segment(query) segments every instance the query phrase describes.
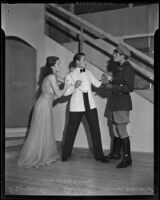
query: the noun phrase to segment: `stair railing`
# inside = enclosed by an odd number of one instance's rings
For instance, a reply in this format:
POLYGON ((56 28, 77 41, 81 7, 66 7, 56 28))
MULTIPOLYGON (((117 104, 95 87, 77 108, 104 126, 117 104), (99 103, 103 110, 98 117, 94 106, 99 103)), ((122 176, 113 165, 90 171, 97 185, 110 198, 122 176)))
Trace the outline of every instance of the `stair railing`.
POLYGON ((138 50, 127 44, 123 42, 120 42, 120 40, 90 23, 83 19, 77 16, 56 4, 47 4, 46 7, 46 16, 57 22, 63 26, 76 34, 78 34, 80 43, 79 47, 79 51, 83 51, 83 42, 86 41, 88 42, 97 49, 103 53, 107 53, 112 56, 113 51, 119 43, 120 43, 126 46, 131 52, 131 57, 130 62, 136 71, 147 78, 153 85, 154 83, 154 62, 152 58, 146 55, 138 50), (95 38, 97 39, 101 39, 104 41, 100 43, 95 39, 95 38), (106 45, 106 41, 107 43, 107 48, 106 45))

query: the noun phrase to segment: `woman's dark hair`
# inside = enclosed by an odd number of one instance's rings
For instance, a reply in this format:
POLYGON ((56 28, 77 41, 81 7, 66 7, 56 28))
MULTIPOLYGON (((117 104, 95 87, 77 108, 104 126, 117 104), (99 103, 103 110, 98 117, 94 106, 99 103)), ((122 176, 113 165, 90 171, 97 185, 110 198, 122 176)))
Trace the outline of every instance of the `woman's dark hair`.
POLYGON ((78 53, 74 55, 73 60, 73 61, 76 66, 76 62, 77 60, 80 61, 81 57, 86 55, 83 53, 78 53))
POLYGON ((52 74, 53 74, 53 71, 51 67, 55 65, 57 61, 58 59, 59 61, 59 57, 53 56, 49 56, 51 57, 47 57, 46 62, 46 64, 44 70, 44 79, 47 75, 52 74))

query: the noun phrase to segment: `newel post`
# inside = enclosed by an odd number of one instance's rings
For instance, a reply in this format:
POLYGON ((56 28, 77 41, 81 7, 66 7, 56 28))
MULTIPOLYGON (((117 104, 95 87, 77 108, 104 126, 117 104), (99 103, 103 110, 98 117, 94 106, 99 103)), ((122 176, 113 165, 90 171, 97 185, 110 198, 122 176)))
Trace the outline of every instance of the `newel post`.
POLYGON ((83 52, 83 25, 81 25, 81 31, 79 35, 79 39, 78 52, 83 52))

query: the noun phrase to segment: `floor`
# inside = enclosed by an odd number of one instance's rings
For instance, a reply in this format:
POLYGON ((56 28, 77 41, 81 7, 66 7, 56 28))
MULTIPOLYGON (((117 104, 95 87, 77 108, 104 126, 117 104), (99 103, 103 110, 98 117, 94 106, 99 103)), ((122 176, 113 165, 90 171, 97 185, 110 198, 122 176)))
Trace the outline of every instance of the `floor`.
POLYGON ((108 163, 101 163, 100 161, 96 161, 88 150, 82 149, 74 149, 71 158, 67 162, 63 162, 59 160, 48 166, 40 168, 24 169, 17 166, 15 157, 7 158, 5 164, 5 194, 18 195, 83 195, 95 196, 108 195, 153 195, 153 154, 145 153, 132 152, 133 166, 122 169, 114 168, 118 161, 113 160, 108 163))

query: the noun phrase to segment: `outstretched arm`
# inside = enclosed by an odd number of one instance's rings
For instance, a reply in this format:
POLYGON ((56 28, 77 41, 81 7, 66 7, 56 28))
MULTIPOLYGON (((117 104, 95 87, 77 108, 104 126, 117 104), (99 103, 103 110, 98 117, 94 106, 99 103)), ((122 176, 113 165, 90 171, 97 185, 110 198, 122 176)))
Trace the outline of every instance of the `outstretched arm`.
POLYGON ((60 90, 55 76, 53 75, 52 74, 49 78, 51 85, 57 97, 59 98, 64 95, 64 94, 67 90, 68 89, 68 85, 66 83, 63 90, 60 90))
POLYGON ((91 79, 91 83, 96 87, 100 87, 102 84, 102 82, 96 79, 92 73, 90 72, 89 71, 91 79))

